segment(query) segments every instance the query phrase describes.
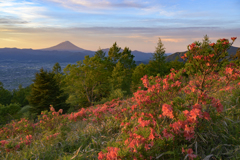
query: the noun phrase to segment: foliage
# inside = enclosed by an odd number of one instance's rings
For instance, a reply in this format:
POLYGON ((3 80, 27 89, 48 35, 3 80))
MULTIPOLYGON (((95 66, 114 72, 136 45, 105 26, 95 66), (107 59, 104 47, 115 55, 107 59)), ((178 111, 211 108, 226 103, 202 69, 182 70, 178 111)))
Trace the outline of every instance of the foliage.
POLYGON ((183 66, 186 65, 182 62, 178 61, 178 57, 175 57, 177 58, 173 61, 167 62, 167 65, 166 63, 169 72, 168 75, 170 73, 170 69, 172 69, 172 68, 176 70, 180 70, 185 67, 183 66))
POLYGON ((134 70, 132 74, 132 84, 131 88, 132 92, 133 92, 137 91, 138 87, 142 86, 141 79, 143 76, 147 74, 147 65, 146 65, 142 63, 141 64, 137 66, 134 70))
POLYGON ((152 60, 149 61, 148 68, 148 75, 151 76, 149 75, 156 76, 157 74, 161 74, 159 75, 162 76, 166 75, 167 72, 166 61, 165 62, 166 57, 164 56, 165 52, 165 49, 163 44, 161 40, 161 38, 159 38, 155 52, 154 52, 152 60))
POLYGON ((82 61, 78 61, 77 64, 69 65, 64 69, 66 76, 64 79, 66 86, 65 90, 69 95, 68 103, 69 102, 71 102, 73 106, 74 105, 79 105, 82 107, 86 107, 93 104, 95 101, 99 100, 103 97, 105 97, 108 92, 108 79, 105 77, 108 77, 110 73, 105 69, 106 67, 106 62, 101 59, 97 56, 91 57, 85 55, 85 59, 82 61))
POLYGON ((100 47, 97 52, 96 51, 95 56, 99 57, 97 58, 105 59, 106 58, 106 54, 100 47))
POLYGON ((56 109, 64 109, 65 111, 69 108, 67 104, 65 102, 67 98, 67 95, 63 93, 63 91, 58 84, 56 79, 53 77, 56 75, 50 72, 42 70, 41 68, 39 73, 36 73, 35 78, 33 81, 34 82, 31 86, 31 90, 30 95, 28 98, 31 107, 29 112, 39 114, 42 112, 40 111, 48 110, 50 105, 54 105, 56 109))
POLYGON ((3 88, 3 84, 4 83, 0 82, 0 104, 5 105, 7 105, 11 103, 11 100, 12 96, 11 92, 3 88))
POLYGON ((30 86, 29 86, 25 88, 22 87, 22 85, 19 85, 19 87, 16 91, 15 88, 12 93, 12 96, 11 103, 16 103, 20 104, 21 108, 22 107, 29 104, 28 99, 27 101, 27 96, 31 95, 30 94, 31 89, 30 86))
POLYGON ((133 59, 134 57, 129 49, 130 48, 125 47, 121 53, 121 48, 117 46, 117 43, 115 42, 108 52, 108 57, 105 57, 105 54, 100 48, 93 57, 86 56, 84 60, 80 61, 73 65, 68 65, 64 70, 65 75, 64 80, 65 86, 65 90, 69 95, 68 102, 72 104, 71 110, 74 110, 74 108, 83 107, 88 107, 94 104, 102 103, 102 102, 112 98, 111 93, 122 91, 126 96, 131 94, 130 86, 131 88, 132 73, 136 66, 135 62, 133 59))
POLYGON ((6 124, 7 123, 14 119, 16 119, 20 118, 20 114, 17 113, 19 112, 21 108, 19 104, 13 103, 10 104, 5 106, 5 105, 0 104, 0 125, 6 124))

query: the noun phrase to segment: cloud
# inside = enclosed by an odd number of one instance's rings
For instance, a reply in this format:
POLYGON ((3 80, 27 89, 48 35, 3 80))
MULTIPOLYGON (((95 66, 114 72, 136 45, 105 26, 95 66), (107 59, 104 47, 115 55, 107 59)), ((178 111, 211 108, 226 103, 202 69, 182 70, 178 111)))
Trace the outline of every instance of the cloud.
POLYGON ((25 24, 29 22, 25 21, 12 17, 7 17, 1 18, 0 16, 0 24, 25 24))
MULTIPOLYGON (((148 8, 148 3, 134 0, 123 0, 119 1, 101 0, 46 0, 44 1, 53 2, 59 4, 64 7, 79 12, 83 13, 100 14, 108 14, 108 12, 110 12, 114 14, 119 14, 119 12, 116 12, 116 10, 128 9, 131 11, 135 9, 141 9, 148 8)), ((125 11, 121 12, 121 14, 125 14, 125 11)))
POLYGON ((38 21, 42 21, 40 20, 50 18, 43 13, 46 11, 46 8, 38 4, 33 2, 29 2, 24 0, 0 0, 0 16, 1 14, 0 20, 0 24, 17 25, 24 24, 28 26, 37 27, 35 26, 40 26, 41 23, 33 23, 31 22, 35 20, 38 21))
POLYGON ((83 7, 90 9, 106 9, 123 8, 145 8, 146 6, 140 3, 138 2, 140 1, 131 1, 113 2, 105 0, 90 0, 92 1, 86 0, 52 0, 48 0, 50 1, 58 3, 64 6, 64 7, 75 8, 85 8, 83 7))

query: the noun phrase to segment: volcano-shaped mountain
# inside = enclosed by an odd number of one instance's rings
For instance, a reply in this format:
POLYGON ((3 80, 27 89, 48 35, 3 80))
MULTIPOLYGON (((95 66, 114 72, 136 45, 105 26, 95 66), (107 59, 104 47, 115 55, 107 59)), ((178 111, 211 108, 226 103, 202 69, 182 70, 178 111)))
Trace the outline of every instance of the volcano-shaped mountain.
POLYGON ((44 49, 41 50, 54 51, 52 50, 61 51, 71 51, 76 52, 83 51, 85 50, 75 45, 68 41, 64 41, 66 42, 63 42, 55 46, 44 49))

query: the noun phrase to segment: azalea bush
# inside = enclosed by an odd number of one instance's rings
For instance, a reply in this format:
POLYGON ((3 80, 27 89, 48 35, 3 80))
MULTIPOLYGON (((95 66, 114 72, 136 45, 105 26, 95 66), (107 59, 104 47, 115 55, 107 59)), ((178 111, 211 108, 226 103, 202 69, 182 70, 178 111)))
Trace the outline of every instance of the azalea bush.
POLYGON ((62 110, 57 111, 51 106, 49 111, 43 111, 36 122, 25 119, 18 121, 13 121, 0 129, 0 155, 1 159, 91 159, 109 160, 116 159, 207 159, 213 157, 220 159, 228 158, 237 159, 240 157, 240 130, 239 105, 240 89, 239 84, 240 68, 233 63, 226 63, 227 49, 232 45, 236 38, 234 36, 231 43, 226 39, 220 39, 215 43, 204 45, 199 42, 195 42, 188 46, 188 51, 182 58, 186 60, 186 64, 184 68, 179 71, 172 69, 170 74, 163 77, 149 77, 145 75, 141 78, 143 85, 134 93, 133 97, 125 100, 114 99, 103 104, 80 109, 79 111, 68 114, 62 114, 62 110))
MULTIPOLYGON (((122 128, 122 133, 121 137, 122 141, 114 143, 113 147, 109 147, 104 151, 99 153, 99 159, 127 158, 132 159, 161 158, 166 158, 179 159, 185 156, 191 159, 197 158, 197 149, 200 148, 198 152, 201 160, 204 156, 211 155, 210 151, 204 148, 204 141, 208 142, 210 140, 215 143, 215 147, 219 145, 219 138, 225 139, 219 133, 217 129, 219 125, 213 125, 223 120, 223 113, 224 108, 220 101, 211 95, 220 90, 231 91, 235 80, 237 80, 240 74, 239 68, 234 64, 230 64, 224 69, 221 67, 227 55, 226 51, 233 44, 226 39, 219 39, 216 44, 212 43, 205 47, 199 42, 192 43, 188 48, 188 52, 182 58, 187 60, 186 67, 180 71, 171 70, 173 71, 164 78, 156 77, 150 77, 144 76, 142 79, 144 86, 147 90, 140 90, 134 93, 133 101, 137 103, 125 111, 132 113, 131 117, 127 119, 121 124, 122 128), (186 72, 190 77, 186 80, 182 75, 186 72)), ((237 38, 233 37, 233 41, 237 38)), ((205 144, 205 146, 213 144, 205 144)))

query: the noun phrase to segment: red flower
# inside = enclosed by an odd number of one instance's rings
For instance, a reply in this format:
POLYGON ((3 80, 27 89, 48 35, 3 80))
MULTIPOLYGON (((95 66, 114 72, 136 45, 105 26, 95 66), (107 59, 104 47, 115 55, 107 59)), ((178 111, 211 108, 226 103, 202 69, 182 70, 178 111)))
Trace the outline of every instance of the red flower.
POLYGON ((193 44, 189 45, 191 51, 196 45, 195 43, 191 43, 193 44))
POLYGON ((229 43, 230 42, 227 41, 223 42, 224 45, 229 44, 229 43))
POLYGON ((9 143, 5 140, 1 140, 3 141, 0 141, 2 147, 6 146, 4 145, 9 143))
POLYGON ((231 37, 231 40, 235 41, 237 38, 238 37, 231 37))
POLYGON ((231 68, 226 68, 226 74, 230 74, 231 75, 233 71, 233 69, 231 68))
POLYGON ((194 160, 192 159, 197 157, 198 156, 193 154, 192 155, 193 151, 190 147, 187 152, 188 154, 189 159, 192 160, 194 160))
POLYGON ((182 126, 182 122, 178 121, 176 123, 175 121, 172 125, 171 123, 171 126, 176 133, 178 134, 182 126))
POLYGON ((26 139, 31 140, 32 139, 32 135, 28 135, 27 134, 26 139))
POLYGON ((151 132, 148 138, 150 140, 154 140, 155 136, 153 135, 154 131, 151 127, 150 130, 151 128, 151 132))
POLYGON ((172 106, 171 108, 171 105, 165 104, 163 104, 162 109, 162 113, 163 111, 162 115, 165 116, 166 116, 172 119, 174 118, 172 106))
POLYGON ((105 156, 102 151, 98 153, 98 159, 101 160, 105 158, 105 156))
POLYGON ((145 144, 145 146, 144 147, 146 151, 150 149, 150 148, 149 144, 145 144))
POLYGON ((58 112, 62 114, 63 113, 63 109, 60 109, 58 112))
POLYGON ((50 111, 55 112, 55 110, 51 104, 50 107, 50 111))
POLYGON ((107 160, 117 159, 117 153, 119 149, 119 148, 112 147, 108 147, 107 160))
POLYGON ((203 116, 206 120, 210 120, 211 119, 209 113, 207 112, 205 112, 204 111, 203 116))
POLYGON ((213 47, 215 44, 216 43, 210 43, 212 44, 208 44, 213 47))
POLYGON ((185 153, 185 151, 183 147, 182 148, 182 153, 185 153))
POLYGON ((222 42, 225 41, 226 40, 228 40, 224 38, 219 40, 222 42))

